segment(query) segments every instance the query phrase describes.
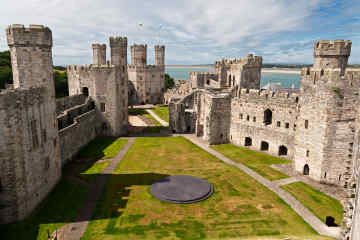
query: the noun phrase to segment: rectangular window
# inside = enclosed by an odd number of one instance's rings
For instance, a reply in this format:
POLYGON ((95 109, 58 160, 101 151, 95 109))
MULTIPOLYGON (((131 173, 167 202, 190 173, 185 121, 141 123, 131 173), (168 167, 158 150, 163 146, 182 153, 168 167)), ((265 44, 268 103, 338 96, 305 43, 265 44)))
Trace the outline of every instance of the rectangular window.
POLYGON ((250 116, 248 114, 247 116, 247 121, 251 120, 250 119, 250 116))
POLYGON ((253 122, 256 122, 256 117, 253 117, 253 122))
POLYGON ((289 123, 285 123, 285 128, 289 128, 289 123))
POLYGON ((308 129, 308 120, 305 120, 305 128, 308 129))
POLYGON ((281 126, 281 122, 279 121, 277 121, 277 127, 280 127, 281 126))
POLYGON ((309 150, 307 150, 306 153, 306 157, 309 157, 309 150))
POLYGON ((105 110, 105 103, 102 103, 100 104, 101 112, 105 112, 106 108, 105 110))
POLYGON ((47 139, 47 134, 46 129, 43 129, 43 143, 46 143, 47 139))

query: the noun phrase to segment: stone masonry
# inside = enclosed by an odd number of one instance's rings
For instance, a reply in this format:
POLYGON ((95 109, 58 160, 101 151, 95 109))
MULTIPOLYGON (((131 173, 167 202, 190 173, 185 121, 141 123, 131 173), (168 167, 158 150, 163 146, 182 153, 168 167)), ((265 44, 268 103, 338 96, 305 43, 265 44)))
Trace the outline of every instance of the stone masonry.
POLYGON ((230 142, 237 145, 244 146, 293 160, 295 170, 320 182, 346 186, 351 176, 352 149, 354 138, 354 127, 356 116, 356 108, 360 76, 358 71, 346 69, 347 61, 350 54, 351 42, 338 40, 334 42, 322 41, 315 43, 314 52, 314 67, 301 69, 301 91, 292 93, 281 91, 260 90, 260 78, 262 58, 250 55, 244 59, 224 60, 215 63, 215 73, 190 73, 190 77, 193 91, 182 98, 170 100, 170 128, 175 132, 192 132, 206 140, 211 144, 230 142), (222 97, 223 101, 219 109, 214 101, 219 102, 222 97), (215 119, 222 119, 218 123, 215 119))
POLYGON ((163 102, 164 94, 164 84, 165 62, 165 46, 160 46, 158 45, 154 46, 155 52, 155 65, 147 65, 147 45, 141 45, 135 44, 131 46, 131 63, 128 67, 129 89, 129 105, 146 104, 148 103, 153 104, 158 104, 163 102))

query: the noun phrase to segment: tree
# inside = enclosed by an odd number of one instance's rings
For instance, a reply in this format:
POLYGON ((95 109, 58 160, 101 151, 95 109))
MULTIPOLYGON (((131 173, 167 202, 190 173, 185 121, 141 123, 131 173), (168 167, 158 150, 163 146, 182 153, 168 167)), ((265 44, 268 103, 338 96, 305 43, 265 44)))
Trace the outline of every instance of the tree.
POLYGON ((0 88, 5 88, 5 85, 6 83, 11 84, 12 82, 12 72, 11 65, 10 52, 8 51, 2 51, 4 52, 0 52, 0 88))
POLYGON ((169 74, 165 74, 165 80, 164 78, 165 83, 165 85, 164 83, 166 89, 170 89, 171 88, 175 85, 175 80, 172 78, 171 78, 169 74))

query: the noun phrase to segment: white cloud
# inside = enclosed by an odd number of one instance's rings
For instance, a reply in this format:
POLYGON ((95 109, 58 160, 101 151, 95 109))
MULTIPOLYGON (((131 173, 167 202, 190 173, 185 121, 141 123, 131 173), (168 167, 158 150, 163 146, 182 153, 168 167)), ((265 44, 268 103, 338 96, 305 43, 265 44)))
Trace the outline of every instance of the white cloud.
MULTIPOLYGON (((84 0, 23 0, 13 1, 5 0, 0 11, 0 50, 8 48, 4 37, 6 25, 17 23, 28 24, 43 24, 48 26, 53 30, 54 48, 54 60, 56 64, 75 64, 89 63, 91 59, 91 42, 108 42, 109 35, 127 35, 130 45, 135 42, 148 43, 148 56, 153 59, 153 50, 152 45, 158 43, 159 34, 162 43, 166 45, 166 62, 171 63, 210 63, 222 56, 227 57, 239 57, 246 56, 248 52, 264 53, 264 60, 282 62, 292 61, 307 62, 312 61, 312 47, 305 45, 306 49, 301 49, 301 41, 310 41, 307 36, 300 35, 311 32, 322 28, 313 23, 314 12, 320 6, 333 3, 329 0, 253 0, 249 1, 239 0, 182 0, 174 1, 162 0, 146 1, 110 0, 106 1, 84 0), (284 54, 282 43, 289 47, 289 54, 284 54), (143 27, 138 26, 139 22, 143 23, 143 27), (298 33, 299 37, 293 38, 298 33)), ((355 13, 345 8, 344 13, 348 16, 355 13)))

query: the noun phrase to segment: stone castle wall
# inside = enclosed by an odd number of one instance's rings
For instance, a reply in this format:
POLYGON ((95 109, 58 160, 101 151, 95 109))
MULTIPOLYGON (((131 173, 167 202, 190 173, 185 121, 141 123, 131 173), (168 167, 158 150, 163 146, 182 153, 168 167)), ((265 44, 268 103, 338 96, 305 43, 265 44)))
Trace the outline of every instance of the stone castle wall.
POLYGON ((50 104, 46 96, 46 88, 40 87, 41 88, 21 89, 6 91, 0 93, 0 132, 0 180, 1 184, 0 197, 0 223, 6 223, 22 219, 29 215, 33 210, 47 195, 52 189, 58 181, 61 175, 61 166, 59 150, 59 141, 56 128, 57 123, 51 119, 53 112, 48 112, 48 105, 50 104), (51 129, 47 124, 51 124, 51 129))
POLYGON ((265 141, 268 145, 267 149, 262 149, 268 153, 279 156, 280 147, 286 148, 286 153, 280 153, 288 159, 293 159, 294 153, 294 137, 296 129, 296 120, 298 116, 298 104, 299 98, 298 94, 290 94, 286 92, 275 92, 266 90, 244 89, 239 89, 233 98, 231 104, 231 117, 230 142, 236 145, 245 146, 257 150, 262 150, 261 143, 265 141), (271 122, 265 122, 265 111, 271 111, 271 122))
POLYGON ((85 103, 87 98, 86 96, 82 94, 78 94, 78 95, 69 96, 57 99, 56 100, 56 114, 59 115, 65 111, 67 109, 73 108, 74 107, 85 103))
POLYGON ((139 45, 135 44, 131 46, 131 64, 127 66, 129 85, 128 93, 129 101, 128 99, 130 105, 145 104, 158 104, 163 103, 164 97, 164 90, 165 58, 165 46, 154 46, 155 52, 155 65, 147 65, 147 45, 139 45))
POLYGON ((60 130, 59 129, 59 134, 61 149, 61 158, 63 166, 74 158, 81 148, 85 146, 92 140, 101 133, 101 126, 98 122, 96 117, 96 113, 95 109, 93 109, 80 115, 75 117, 72 124, 60 130))
POLYGON ((103 133, 106 135, 119 136, 125 134, 127 130, 127 120, 128 92, 127 71, 123 72, 121 67, 116 67, 112 65, 91 65, 89 66, 71 66, 67 68, 68 75, 69 93, 71 95, 76 95, 84 92, 84 88, 88 94, 95 102, 95 106, 98 114, 98 118, 103 124, 103 133))

